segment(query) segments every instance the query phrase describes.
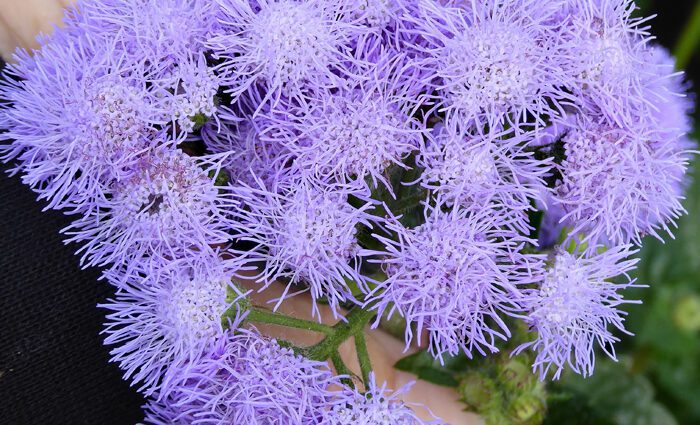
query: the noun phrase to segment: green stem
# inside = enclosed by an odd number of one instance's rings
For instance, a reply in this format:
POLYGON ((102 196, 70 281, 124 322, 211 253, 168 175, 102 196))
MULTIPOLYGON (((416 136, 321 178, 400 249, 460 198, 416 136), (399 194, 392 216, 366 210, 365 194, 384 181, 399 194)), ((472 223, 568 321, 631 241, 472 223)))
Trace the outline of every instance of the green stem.
MULTIPOLYGON (((318 322, 300 319, 282 314, 255 308, 251 308, 246 318, 247 321, 261 323, 271 324, 321 333, 328 335, 334 334, 333 328, 318 322)), ((224 313, 224 320, 228 317, 234 317, 238 310, 233 308, 224 313)))
POLYGON ((678 69, 682 69, 686 67, 693 55, 700 40, 700 2, 698 2, 676 45, 675 49, 676 65, 678 69))
POLYGON ((343 375, 346 376, 340 381, 352 388, 354 388, 354 383, 351 378, 352 377, 352 373, 343 361, 339 353, 337 351, 331 355, 330 358, 336 370, 336 374, 343 375))
POLYGON ((306 349, 306 356, 311 359, 316 360, 324 360, 330 358, 333 353, 337 352, 341 344, 351 336, 355 336, 363 332, 365 327, 375 315, 375 312, 356 307, 346 316, 346 321, 338 322, 333 328, 333 333, 329 334, 325 339, 313 346, 306 349))
POLYGON ((367 389, 369 385, 369 376, 372 369, 371 362, 367 348, 366 340, 363 332, 358 332, 354 337, 356 349, 362 375, 362 378, 365 385, 365 389, 367 389))

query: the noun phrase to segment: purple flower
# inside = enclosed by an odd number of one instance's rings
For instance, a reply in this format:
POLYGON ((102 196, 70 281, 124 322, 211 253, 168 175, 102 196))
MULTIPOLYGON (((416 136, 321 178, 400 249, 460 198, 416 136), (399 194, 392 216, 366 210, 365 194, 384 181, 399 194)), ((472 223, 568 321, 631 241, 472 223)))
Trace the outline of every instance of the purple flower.
POLYGON ((641 124, 629 131, 594 122, 589 118, 579 117, 577 124, 563 137, 566 158, 559 167, 561 176, 555 187, 555 200, 564 210, 563 221, 572 228, 571 237, 592 247, 602 243, 622 244, 630 242, 641 244, 641 237, 647 234, 660 238, 658 231, 662 229, 670 233, 668 223, 672 223, 685 211, 680 203, 682 199, 682 182, 686 173, 690 154, 685 146, 672 139, 668 140, 663 130, 641 124))
POLYGON ((159 270, 141 269, 124 280, 119 271, 107 271, 104 277, 118 289, 115 298, 99 306, 110 311, 103 333, 107 335, 104 344, 113 346, 111 351, 112 361, 119 363, 125 374, 125 379, 129 379, 148 395, 158 391, 165 395, 179 380, 177 368, 193 364, 223 333, 221 317, 233 300, 227 299, 227 289, 238 292, 231 283, 233 273, 222 259, 214 258, 207 261, 213 265, 204 269, 195 269, 187 267, 171 267, 159 270))
POLYGON ((443 126, 434 128, 434 135, 417 158, 417 164, 424 169, 419 182, 422 186, 431 190, 440 196, 450 205, 456 204, 465 208, 476 209, 493 207, 503 213, 514 216, 516 230, 529 234, 530 226, 527 215, 533 200, 538 200, 545 186, 543 179, 548 173, 551 166, 551 161, 536 159, 532 151, 528 149, 530 141, 530 134, 516 135, 508 134, 462 135, 443 126))
POLYGON ((644 86, 645 96, 652 104, 650 112, 644 117, 654 123, 662 134, 662 139, 676 144, 681 148, 694 149, 697 143, 688 138, 693 129, 692 115, 695 109, 694 96, 690 91, 690 84, 684 81, 684 72, 675 72, 675 60, 666 49, 658 45, 651 45, 646 53, 647 57, 646 62, 647 66, 652 65, 656 75, 650 77, 644 86))
POLYGON ((103 186, 124 179, 142 152, 158 142, 171 143, 158 135, 159 129, 169 121, 164 97, 157 87, 147 87, 143 81, 149 77, 148 70, 139 64, 126 63, 113 42, 103 42, 75 29, 73 32, 60 31, 31 57, 20 53, 18 65, 9 65, 8 76, 0 87, 0 93, 7 103, 1 114, 0 125, 4 131, 1 139, 14 141, 6 150, 5 160, 17 158, 19 164, 17 170, 24 172, 23 180, 49 202, 48 208, 67 208, 82 210, 89 206, 90 200, 102 197, 103 186))
POLYGON ((89 213, 77 219, 62 232, 69 236, 68 242, 78 242, 84 245, 77 251, 82 255, 81 262, 86 266, 102 266, 112 263, 116 265, 129 265, 146 258, 156 262, 187 261, 199 258, 195 253, 208 253, 215 255, 215 245, 227 244, 232 237, 229 233, 233 226, 229 209, 234 207, 230 192, 223 187, 215 185, 215 180, 221 168, 222 155, 196 158, 189 157, 178 151, 160 148, 143 155, 128 177, 105 188, 105 196, 96 200, 89 213))
POLYGON ((284 123, 267 123, 265 117, 259 116, 255 118, 238 119, 235 121, 222 119, 219 123, 208 123, 202 128, 201 136, 208 149, 215 153, 232 153, 223 160, 224 169, 229 173, 231 182, 235 184, 239 183, 248 186, 256 186, 258 180, 262 181, 265 187, 269 188, 289 177, 295 177, 299 171, 291 167, 294 157, 289 150, 282 142, 282 138, 262 133, 264 128, 270 128, 275 129, 274 133, 280 133, 284 123))
POLYGON ((328 410, 340 401, 334 389, 341 388, 340 378, 334 376, 325 362, 312 361, 294 353, 291 349, 282 347, 274 340, 266 339, 253 330, 239 329, 236 333, 227 332, 225 337, 220 339, 208 355, 182 372, 185 377, 179 388, 169 392, 160 402, 150 402, 146 420, 149 424, 206 424, 217 425, 225 423, 236 424, 289 424, 312 425, 322 423, 328 410))
POLYGON ((464 1, 462 7, 444 7, 432 2, 423 2, 412 19, 417 31, 427 42, 424 66, 433 71, 437 78, 433 83, 437 93, 433 100, 439 110, 446 113, 447 125, 465 130, 475 125, 479 132, 485 128, 499 129, 506 125, 519 129, 522 123, 543 126, 546 118, 560 116, 563 103, 569 98, 562 86, 566 83, 559 59, 564 50, 557 35, 558 23, 550 21, 556 10, 556 2, 538 2, 533 0, 464 1))
POLYGON ((79 7, 69 10, 66 26, 81 28, 93 35, 109 39, 114 38, 118 39, 121 50, 137 62, 146 60, 154 66, 168 66, 179 63, 180 59, 191 55, 195 57, 206 51, 205 42, 218 27, 217 16, 219 9, 217 3, 207 0, 92 0, 80 2, 79 7))
POLYGON ((400 400, 400 396, 409 390, 411 383, 394 392, 388 390, 385 383, 377 386, 375 374, 371 372, 367 390, 364 394, 356 390, 345 389, 344 394, 346 398, 343 403, 336 404, 321 424, 328 425, 339 425, 356 424, 379 425, 387 424, 399 425, 439 424, 443 422, 436 420, 427 422, 420 419, 409 405, 400 400))
POLYGON ((222 30, 208 41, 215 57, 222 62, 218 69, 225 85, 234 102, 246 93, 249 99, 257 99, 259 106, 269 102, 277 103, 282 95, 304 103, 310 89, 338 86, 339 80, 338 71, 342 71, 346 63, 352 60, 348 47, 352 34, 359 29, 340 20, 341 9, 332 2, 317 0, 301 2, 290 0, 265 0, 253 6, 246 0, 218 0, 221 10, 219 20, 222 30))
POLYGON ((633 0, 585 0, 581 1, 568 1, 562 16, 563 23, 562 39, 566 42, 568 52, 562 65, 571 83, 571 88, 578 104, 584 111, 602 115, 609 123, 621 126, 631 124, 649 108, 649 101, 643 93, 644 80, 656 71, 646 62, 645 53, 646 45, 651 38, 644 23, 649 19, 631 17, 636 7, 633 0))
POLYGON ((537 353, 533 369, 539 372, 541 379, 546 377, 550 369, 554 368, 554 379, 558 378, 567 365, 576 373, 588 376, 592 374, 595 362, 595 346, 599 345, 607 355, 614 359, 615 353, 613 345, 619 339, 609 330, 609 325, 625 333, 623 323, 626 313, 617 309, 621 305, 632 301, 624 301, 619 291, 636 286, 627 274, 639 260, 627 258, 636 252, 628 244, 612 248, 599 254, 585 255, 576 255, 561 250, 557 251, 539 288, 529 291, 525 305, 529 311, 525 320, 537 335, 536 340, 521 345, 514 354, 530 348, 537 353), (612 279, 620 275, 624 277, 622 283, 615 283, 612 279))
POLYGON ((268 128, 262 129, 264 133, 270 134, 280 127, 288 127, 286 134, 279 132, 279 143, 284 144, 296 157, 294 161, 295 165, 323 178, 346 182, 355 180, 364 181, 368 176, 376 187, 378 181, 390 186, 385 177, 387 168, 392 165, 405 166, 402 161, 422 144, 422 134, 426 131, 422 123, 413 117, 415 106, 415 99, 424 87, 420 82, 420 70, 401 54, 386 54, 377 58, 375 64, 351 68, 355 73, 371 77, 358 80, 348 80, 343 87, 333 91, 321 91, 313 96, 313 102, 306 106, 289 108, 275 112, 266 120, 268 128))
POLYGON ((173 66, 159 83, 173 90, 172 102, 167 106, 172 119, 176 121, 180 130, 186 132, 192 132, 195 128, 195 119, 206 120, 213 118, 217 121, 215 99, 219 86, 219 79, 207 65, 204 55, 201 55, 195 59, 181 61, 177 66, 173 66))
MULTIPOLYGON (((370 227, 374 218, 367 213, 372 204, 363 200, 359 208, 350 205, 348 199, 351 195, 363 199, 363 192, 353 187, 337 184, 316 182, 306 177, 268 188, 258 181, 258 187, 241 186, 235 189, 237 198, 243 207, 237 211, 234 227, 239 238, 257 244, 248 257, 252 262, 265 261, 265 267, 256 279, 265 287, 278 279, 287 279, 291 285, 307 285, 314 300, 325 297, 336 316, 338 303, 353 299, 347 281, 353 281, 363 288, 366 279, 360 273, 359 246, 356 239, 357 229, 360 223, 370 227)), ((314 315, 319 314, 314 302, 314 315)))
POLYGON ((542 264, 541 256, 521 253, 523 246, 531 241, 508 229, 507 222, 498 211, 486 207, 472 212, 455 207, 444 213, 439 202, 436 207, 427 207, 425 215, 426 222, 415 229, 407 229, 395 220, 389 220, 385 227, 391 233, 397 235, 397 241, 377 234, 376 238, 385 246, 383 251, 364 251, 362 255, 377 257, 368 261, 380 263, 388 278, 374 289, 367 304, 377 309, 380 316, 387 310, 389 315, 398 312, 408 323, 405 336, 407 346, 413 339, 413 325, 415 325, 419 344, 423 330, 430 335, 430 352, 440 359, 444 353, 455 355, 462 351, 469 355, 475 350, 483 354, 487 351, 496 352, 495 340, 508 338, 510 333, 500 314, 518 312, 522 286, 539 281, 542 264))

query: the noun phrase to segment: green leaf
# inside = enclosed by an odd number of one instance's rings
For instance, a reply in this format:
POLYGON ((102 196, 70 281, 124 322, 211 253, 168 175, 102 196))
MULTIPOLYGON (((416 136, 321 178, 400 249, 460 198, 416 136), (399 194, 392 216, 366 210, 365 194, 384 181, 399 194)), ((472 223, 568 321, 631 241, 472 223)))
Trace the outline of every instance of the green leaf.
POLYGON ((424 350, 422 350, 401 359, 394 365, 396 369, 412 373, 420 379, 443 386, 453 387, 457 387, 458 382, 455 378, 455 374, 464 370, 464 361, 458 356, 453 358, 445 357, 445 364, 441 365, 439 361, 433 358, 431 354, 424 350))
MULTIPOLYGON (((591 412, 592 417, 603 418, 614 425, 677 425, 676 421, 669 411, 656 400, 654 386, 644 375, 631 372, 630 368, 631 362, 625 360, 621 364, 610 361, 603 361, 598 364, 595 374, 587 379, 571 374, 566 375, 561 385, 561 391, 571 393, 578 399, 577 403, 585 405, 591 412)), ((580 423, 579 412, 570 409, 571 405, 565 401, 556 401, 550 404, 550 416, 546 423, 550 424, 559 423, 580 423), (552 422, 555 418, 558 422, 552 422)))

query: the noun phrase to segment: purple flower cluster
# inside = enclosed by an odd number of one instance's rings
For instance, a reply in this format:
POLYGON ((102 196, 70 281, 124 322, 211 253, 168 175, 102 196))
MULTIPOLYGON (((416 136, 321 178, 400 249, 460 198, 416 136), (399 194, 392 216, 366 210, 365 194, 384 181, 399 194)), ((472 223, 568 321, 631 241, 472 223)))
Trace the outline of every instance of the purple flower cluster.
POLYGON ((380 317, 397 313, 406 321, 405 344, 426 338, 433 356, 495 352, 511 335, 507 318, 523 320, 533 336, 517 350, 535 350, 534 371, 557 378, 565 366, 584 375, 592 373, 596 345, 614 358, 615 330, 624 331, 621 291, 635 284, 627 275, 636 262, 629 259, 646 234, 661 238, 684 212, 681 202, 694 145, 688 136, 692 106, 683 77, 666 51, 652 44, 646 20, 632 17, 632 0, 216 0, 84 0, 66 14, 65 25, 33 52, 19 51, 1 84, 0 154, 49 207, 75 216, 63 234, 77 245, 83 266, 100 266, 117 293, 107 304, 106 342, 126 376, 154 399, 148 409, 150 423, 370 423, 422 423, 415 414, 371 378, 364 394, 346 387, 325 365, 244 327, 245 312, 228 324, 220 318, 247 295, 231 282, 247 270, 261 292, 279 280, 287 286, 276 307, 296 293, 309 292, 314 316, 320 319, 319 303, 326 303, 341 321, 344 308, 364 308, 380 317))
POLYGON ((366 393, 360 393, 356 390, 344 389, 339 377, 334 375, 326 363, 309 360, 280 345, 277 341, 263 337, 253 329, 226 333, 213 347, 210 355, 182 374, 188 375, 187 380, 159 400, 150 402, 147 408, 147 422, 154 425, 191 424, 263 424, 336 425, 353 423, 370 424, 426 424, 405 404, 396 397, 406 389, 393 393, 384 386, 377 386, 373 376, 366 393))

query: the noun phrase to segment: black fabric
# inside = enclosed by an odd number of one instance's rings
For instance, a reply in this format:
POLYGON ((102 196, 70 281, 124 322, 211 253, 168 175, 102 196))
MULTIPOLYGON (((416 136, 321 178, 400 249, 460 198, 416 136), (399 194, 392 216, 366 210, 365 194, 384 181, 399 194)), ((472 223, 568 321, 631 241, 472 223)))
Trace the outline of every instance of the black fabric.
POLYGON ((5 167, 0 180, 0 424, 115 425, 134 424, 142 420, 141 406, 144 400, 122 379, 117 365, 109 362, 108 349, 102 345, 101 326, 104 315, 95 305, 110 296, 111 290, 107 283, 97 281, 98 270, 80 270, 74 251, 77 246, 64 246, 58 231, 71 220, 57 211, 41 212, 43 205, 36 201, 36 197, 17 177, 11 178, 4 173, 5 167))

